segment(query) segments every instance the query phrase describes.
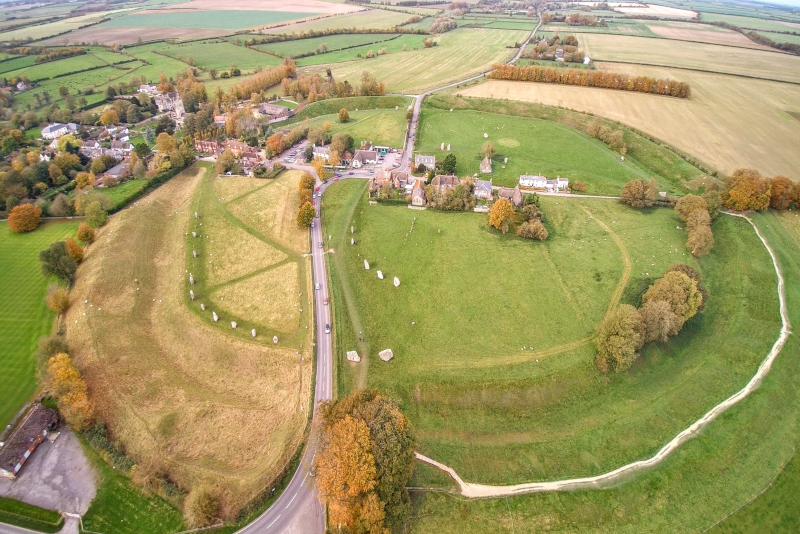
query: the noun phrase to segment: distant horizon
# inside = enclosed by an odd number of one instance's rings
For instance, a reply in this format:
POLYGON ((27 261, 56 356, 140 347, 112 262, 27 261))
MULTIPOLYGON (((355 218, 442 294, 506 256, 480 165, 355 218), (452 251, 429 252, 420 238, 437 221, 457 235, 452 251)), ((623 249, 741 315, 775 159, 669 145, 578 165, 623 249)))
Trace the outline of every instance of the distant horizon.
POLYGON ((753 0, 754 2, 766 4, 776 4, 800 8, 800 0, 753 0))

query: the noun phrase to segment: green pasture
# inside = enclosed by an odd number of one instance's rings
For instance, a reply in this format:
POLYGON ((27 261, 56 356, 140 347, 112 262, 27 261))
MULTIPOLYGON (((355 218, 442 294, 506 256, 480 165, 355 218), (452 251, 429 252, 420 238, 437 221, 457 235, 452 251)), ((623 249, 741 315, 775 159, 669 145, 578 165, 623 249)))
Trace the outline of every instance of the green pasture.
POLYGON ((400 34, 342 34, 279 42, 266 44, 256 45, 255 48, 268 51, 279 54, 282 56, 291 56, 295 57, 299 55, 311 52, 315 52, 320 45, 325 44, 330 52, 345 48, 371 44, 393 38, 400 34))
MULTIPOLYGON (((622 301, 635 302, 642 291, 669 266, 680 261, 695 264, 684 247, 685 236, 673 211, 662 209, 644 213, 610 200, 543 198, 542 207, 551 236, 545 243, 534 243, 488 229, 486 215, 412 211, 403 206, 368 206, 363 197, 346 227, 327 226, 341 270, 335 272, 352 290, 352 304, 365 341, 360 348, 369 357, 365 365, 346 365, 343 355, 354 346, 337 346, 344 390, 353 384, 380 387, 398 399, 417 430, 420 451, 456 469, 467 480, 486 483, 513 483, 597 474, 651 454, 706 411, 744 385, 769 350, 779 330, 774 273, 750 226, 728 217, 715 222, 716 249, 698 265, 712 296, 705 313, 688 323, 681 334, 666 344, 646 347, 641 361, 629 373, 602 377, 593 366, 594 352, 588 341, 622 280, 627 258, 632 268, 622 301), (389 364, 378 360, 377 351, 391 347, 396 357, 389 364), (402 280, 399 289, 387 281, 396 275, 402 280), (381 281, 373 273, 380 268, 387 280, 381 281), (351 224, 357 245, 349 246, 351 224), (370 261, 371 271, 364 271, 362 259, 370 261), (614 241, 622 240, 624 252, 614 241)), ((342 217, 324 210, 331 221, 342 217)), ((336 328, 349 319, 339 315, 336 328)))
POLYGON ((147 63, 144 63, 128 74, 139 76, 145 76, 148 81, 153 82, 157 82, 162 71, 169 77, 173 77, 179 72, 190 67, 187 63, 147 50, 136 47, 127 50, 129 54, 147 63))
POLYGON ((259 66, 264 67, 281 65, 282 60, 274 56, 256 51, 242 46, 238 46, 228 41, 220 39, 211 39, 204 41, 193 41, 177 44, 172 44, 161 42, 154 45, 148 45, 147 49, 167 55, 184 62, 193 62, 195 66, 206 69, 228 70, 233 63, 240 69, 249 71, 259 66))
POLYGON ((536 27, 537 23, 536 19, 527 19, 529 20, 509 21, 495 21, 489 22, 483 25, 484 28, 497 29, 522 30, 532 31, 536 27))
MULTIPOLYGON (((791 336, 758 390, 721 416, 657 467, 622 481, 610 489, 536 494, 510 498, 469 501, 438 493, 415 493, 412 532, 468 533, 538 531, 544 524, 551 530, 569 533, 637 533, 710 532, 715 533, 774 532, 793 532, 797 523, 796 510, 797 466, 793 458, 800 439, 800 414, 796 384, 800 377, 800 344, 795 336, 791 336)), ((788 230, 785 220, 773 213, 750 215, 775 251, 785 278, 789 313, 795 324, 800 313, 800 232, 788 230)), ((775 303, 764 308, 760 295, 774 292, 774 286, 749 290, 739 306, 749 306, 755 313, 775 312, 775 303)), ((719 351, 735 350, 743 336, 732 328, 729 338, 719 344, 719 351)), ((726 371, 739 360, 730 353, 730 358, 717 363, 719 369, 726 371)), ((683 381, 686 372, 665 377, 665 382, 683 381)), ((746 260, 738 260, 737 266, 725 271, 730 275, 746 260)), ((720 219, 715 225, 715 234, 720 238, 720 219)), ((620 400, 629 403, 636 401, 621 395, 620 400)), ((764 251, 759 241, 752 250, 764 251)), ((430 485, 439 485, 438 481, 430 479, 430 485)), ((696 356, 700 359, 708 357, 707 353, 696 356)), ((749 378, 742 375, 741 384, 749 378)))
POLYGON ((581 33, 602 33, 652 37, 659 37, 642 21, 616 21, 608 24, 608 26, 598 26, 594 27, 588 26, 570 26, 564 23, 557 23, 553 22, 541 27, 541 31, 556 32, 562 37, 570 34, 581 33))
POLYGON ((4 77, 26 76, 30 81, 35 81, 47 78, 53 79, 64 74, 86 70, 100 67, 107 66, 107 62, 90 54, 84 54, 54 61, 37 64, 4 73, 4 77))
POLYGON ((50 93, 52 102, 58 102, 62 100, 58 91, 61 86, 67 87, 72 95, 76 95, 78 90, 83 91, 90 87, 95 90, 95 94, 86 96, 88 103, 96 102, 104 99, 103 90, 109 83, 113 83, 121 78, 129 76, 134 73, 138 74, 135 69, 140 63, 130 63, 121 68, 110 66, 78 73, 44 81, 35 87, 15 96, 15 106, 24 107, 29 103, 35 107, 36 102, 34 97, 35 93, 41 95, 46 91, 50 93))
MULTIPOLYGON (((373 110, 377 109, 392 110, 397 106, 401 109, 407 109, 413 100, 407 96, 392 96, 370 97, 359 97, 337 98, 327 99, 315 102, 306 106, 287 122, 279 124, 283 126, 326 115, 334 116, 338 122, 338 112, 343 108, 347 109, 349 113, 353 113, 356 109, 361 110, 373 110)), ((331 120, 332 125, 334 121, 331 120)))
POLYGON ((235 30, 290 21, 316 15, 312 13, 299 13, 284 11, 228 10, 215 10, 213 11, 198 11, 183 13, 170 12, 158 13, 131 14, 123 17, 116 18, 100 25, 104 27, 129 28, 134 27, 176 28, 225 29, 235 30))
POLYGON ((35 371, 35 354, 38 338, 50 333, 55 315, 46 307, 44 299, 48 282, 41 274, 38 253, 49 247, 51 243, 75 235, 78 222, 50 222, 44 223, 32 233, 18 234, 11 232, 5 222, 0 223, 0 301, 4 303, 0 315, 0 362, 3 372, 0 378, 0 425, 5 426, 25 403, 30 400, 37 387, 35 371))
POLYGON ((450 146, 457 159, 457 176, 471 176, 478 172, 482 157, 480 152, 484 143, 488 141, 494 144, 497 153, 493 160, 494 165, 491 177, 496 185, 515 186, 521 174, 539 174, 547 176, 564 176, 573 181, 584 181, 593 193, 617 195, 627 181, 640 178, 649 179, 647 171, 629 162, 621 162, 619 155, 601 142, 567 126, 548 121, 474 111, 453 111, 424 108, 415 149, 418 153, 435 155, 441 161, 448 153, 440 151, 441 143, 450 146), (503 161, 507 156, 508 162, 503 169, 503 161))
MULTIPOLYGON (((765 31, 759 31, 760 34, 771 39, 776 42, 780 43, 787 42, 798 44, 800 44, 800 35, 776 33, 765 31)), ((797 28, 798 33, 800 33, 800 28, 797 28)))
POLYGON ((331 52, 324 54, 297 59, 298 66, 308 66, 312 65, 336 63, 365 59, 361 64, 365 70, 369 70, 369 63, 370 59, 366 59, 367 54, 371 51, 375 55, 374 59, 380 56, 376 55, 382 50, 386 54, 424 49, 424 42, 425 36, 419 35, 402 35, 393 39, 353 48, 331 52))
POLYGON ((8 60, 0 62, 0 72, 5 78, 9 78, 8 72, 12 72, 21 69, 35 65, 35 56, 18 56, 8 60))
POLYGON ((362 141, 368 141, 378 145, 402 148, 404 140, 406 127, 406 107, 400 106, 399 110, 373 109, 368 109, 357 111, 349 110, 350 121, 346 123, 339 123, 338 118, 338 113, 319 116, 308 123, 311 128, 327 123, 331 125, 331 134, 342 132, 349 133, 354 139, 356 146, 360 146, 362 141))

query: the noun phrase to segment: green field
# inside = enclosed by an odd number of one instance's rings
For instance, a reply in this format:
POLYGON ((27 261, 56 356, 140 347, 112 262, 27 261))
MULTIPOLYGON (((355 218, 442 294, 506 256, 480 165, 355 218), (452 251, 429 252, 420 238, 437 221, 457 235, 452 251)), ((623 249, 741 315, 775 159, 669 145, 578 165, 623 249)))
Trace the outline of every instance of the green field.
POLYGON ((35 353, 38 338, 50 333, 55 315, 46 308, 44 298, 48 281, 41 275, 38 252, 47 248, 51 243, 74 235, 77 228, 77 222, 47 222, 33 232, 25 234, 17 234, 10 231, 7 224, 3 221, 0 225, 0 299, 4 304, 0 316, 0 345, 4 347, 0 354, 0 364, 4 372, 0 378, 0 389, 3 393, 0 405, 0 425, 5 426, 36 390, 37 384, 35 373, 35 353))
POLYGON ((140 14, 134 14, 117 18, 102 24, 101 27, 126 28, 137 27, 160 28, 233 29, 241 29, 284 22, 315 16, 315 13, 302 13, 275 11, 238 10, 217 10, 213 11, 197 11, 185 13, 170 12, 160 13, 152 12, 140 14))
POLYGON ((173 44, 162 42, 156 44, 143 46, 134 50, 144 50, 161 53, 186 62, 191 59, 195 66, 205 69, 225 70, 230 68, 231 64, 236 64, 239 69, 251 70, 258 66, 264 67, 280 65, 282 59, 266 54, 220 39, 211 39, 202 41, 193 41, 185 43, 173 44))
MULTIPOLYGON (((481 147, 488 140, 494 144, 497 154, 493 159, 494 167, 491 177, 496 185, 515 186, 521 174, 539 174, 547 176, 563 176, 586 183, 594 194, 618 194, 624 184, 631 179, 650 179, 649 170, 629 161, 621 162, 619 154, 611 150, 603 143, 567 126, 549 121, 474 111, 454 111, 424 108, 415 151, 421 154, 433 154, 441 161, 447 154, 440 151, 441 143, 449 144, 458 161, 457 176, 470 176, 479 172, 481 147), (507 156, 508 162, 503 169, 503 161, 507 156), (488 139, 484 138, 484 133, 488 133, 488 139)), ((675 191, 683 189, 681 185, 663 183, 662 187, 675 191)))
MULTIPOLYGON (((67 87, 74 96, 78 90, 84 91, 89 87, 94 88, 95 94, 86 96, 88 103, 97 102, 105 98, 101 91, 109 84, 124 77, 126 82, 130 75, 139 73, 137 68, 140 64, 136 61, 119 67, 110 66, 61 77, 44 81, 35 87, 22 93, 15 95, 15 106, 23 107, 29 104, 36 106, 35 94, 42 94, 46 91, 50 93, 52 102, 58 102, 62 100, 58 91, 61 86, 67 87)), ((52 66, 59 62, 45 64, 52 66)), ((154 79, 158 78, 157 74, 154 79)))
POLYGON ((483 25, 484 28, 494 29, 523 30, 531 31, 536 27, 537 21, 533 18, 528 20, 512 21, 495 21, 489 22, 483 25))
POLYGON ((744 28, 778 31, 800 31, 800 29, 795 25, 778 21, 768 20, 752 17, 746 17, 734 15, 706 13, 701 13, 701 20, 707 22, 724 22, 744 28))
MULTIPOLYGON (((776 33, 765 31, 761 31, 757 33, 769 38, 776 42, 780 43, 787 42, 798 44, 800 44, 800 35, 784 34, 780 33, 776 33)), ((800 33, 800 27, 796 30, 800 33)))
POLYGON ((376 110, 371 109, 358 111, 348 108, 350 121, 346 123, 339 123, 338 114, 322 115, 309 122, 310 127, 322 125, 327 122, 331 125, 331 134, 342 132, 349 133, 354 139, 356 147, 360 146, 362 141, 368 141, 378 145, 403 148, 406 126, 406 108, 401 106, 397 111, 393 109, 389 110, 382 109, 376 110))
POLYGON ((185 529, 181 512, 168 502, 158 496, 144 493, 135 487, 127 476, 104 461, 94 449, 84 443, 84 452, 99 474, 99 481, 96 495, 82 521, 84 529, 88 531, 119 534, 138 534, 144 532, 155 534, 167 534, 185 529))
POLYGON ((169 76, 173 76, 179 72, 189 67, 187 63, 155 53, 139 47, 135 47, 127 50, 127 52, 137 58, 147 62, 149 64, 143 64, 130 73, 132 75, 140 76, 145 76, 148 81, 153 82, 158 81, 161 71, 169 76))
MULTIPOLYGON (((299 66, 305 66, 336 63, 357 60, 364 57, 371 51, 376 54, 383 49, 385 53, 401 52, 405 46, 407 51, 420 50, 424 48, 423 42, 426 36, 417 35, 377 34, 356 34, 354 35, 339 35, 260 45, 256 45, 258 49, 267 50, 285 56, 295 56, 315 52, 320 45, 324 44, 328 46, 329 52, 300 58, 296 61, 299 66)), ((364 62, 364 68, 369 68, 368 64, 364 62)))
POLYGON ((5 73, 28 67, 35 65, 35 56, 18 56, 6 61, 0 62, 0 71, 5 77, 9 77, 5 73))
MULTIPOLYGON (((410 52, 424 49, 423 42, 426 36, 414 35, 403 35, 393 39, 353 48, 331 52, 324 54, 311 56, 304 58, 300 58, 297 62, 299 66, 307 66, 323 64, 339 63, 349 61, 353 61, 365 58, 370 51, 378 58, 381 51, 386 54, 390 54, 400 52, 410 52)), ((359 63, 363 69, 371 70, 370 63, 374 58, 372 59, 364 59, 359 63)))
POLYGON ((562 38, 567 35, 577 33, 601 33, 618 34, 639 36, 656 37, 656 34, 651 31, 643 21, 631 20, 622 20, 607 24, 609 26, 598 26, 594 27, 588 26, 569 26, 564 23, 558 23, 552 22, 542 27, 540 31, 553 32, 558 32, 562 38))
POLYGON ((35 81, 47 78, 55 78, 66 73, 76 72, 106 66, 107 62, 100 59, 90 54, 85 54, 55 61, 21 68, 16 70, 6 72, 2 75, 8 78, 25 75, 30 81, 35 81))
POLYGON ((23 40, 29 39, 38 40, 57 35, 100 21, 105 17, 126 12, 127 9, 119 10, 95 12, 88 14, 39 25, 35 25, 6 32, 0 32, 0 41, 23 40))
POLYGON ((5 523, 29 529, 35 531, 53 533, 60 531, 63 524, 63 519, 57 511, 47 510, 18 501, 0 496, 0 523, 5 523))
POLYGON ((370 44, 390 39, 400 34, 343 34, 279 42, 268 44, 256 45, 255 48, 272 52, 284 56, 295 56, 311 52, 315 52, 320 45, 326 44, 330 52, 335 51, 340 49, 370 44))

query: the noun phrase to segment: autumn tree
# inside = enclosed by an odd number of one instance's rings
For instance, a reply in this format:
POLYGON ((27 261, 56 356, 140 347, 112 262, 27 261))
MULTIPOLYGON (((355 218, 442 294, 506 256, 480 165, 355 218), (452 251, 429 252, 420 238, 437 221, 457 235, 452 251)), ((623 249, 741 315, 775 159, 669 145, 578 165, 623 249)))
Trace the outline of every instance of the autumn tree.
POLYGON ((59 410, 69 425, 76 431, 81 431, 87 428, 94 420, 94 407, 88 396, 88 389, 80 372, 74 365, 68 354, 60 353, 50 358, 47 363, 46 370, 47 374, 46 387, 53 395, 57 399, 59 410))
POLYGON ((39 253, 39 258, 43 275, 47 277, 54 276, 69 284, 73 281, 77 267, 77 262, 68 253, 66 249, 66 245, 64 241, 59 241, 54 243, 47 249, 39 253))
POLYGON ((638 357, 637 351, 643 344, 643 336, 644 328, 639 312, 634 306, 623 304, 604 319, 597 328, 597 334, 594 341, 597 352, 595 363, 599 370, 604 373, 610 370, 620 372, 628 369, 638 357))
POLYGON ((79 226, 76 234, 79 241, 83 242, 85 244, 89 244, 93 242, 95 238, 95 232, 90 226, 85 223, 81 223, 79 226))
POLYGON ((212 524, 217 518, 219 514, 219 503, 217 498, 211 490, 211 489, 204 486, 200 486, 191 490, 187 496, 184 505, 184 516, 189 527, 194 528, 204 527, 212 524))
POLYGON ((491 159, 496 153, 494 144, 490 140, 483 143, 481 150, 481 155, 487 158, 491 159))
POLYGON ((14 207, 11 211, 8 218, 8 225, 10 230, 16 233, 24 233, 32 231, 36 229, 40 223, 42 211, 38 206, 31 204, 22 204, 14 207))
POLYGON ((275 133, 269 137, 266 142, 266 146, 267 152, 270 157, 278 155, 283 152, 284 148, 284 140, 283 135, 279 133, 275 133))
POLYGON ((678 212, 681 217, 685 222, 691 213, 697 210, 708 212, 708 207, 706 201, 701 197, 693 194, 689 194, 680 198, 675 205, 675 211, 678 212))
POLYGON ((345 108, 341 108, 338 114, 338 116, 339 122, 344 123, 349 122, 350 117, 348 112, 345 108))
POLYGON ((304 228, 308 228, 313 220, 316 214, 315 209, 311 202, 305 202, 300 208, 298 212, 297 219, 298 226, 304 228))
POLYGON ((84 252, 83 248, 79 245, 71 238, 67 237, 65 241, 66 248, 67 252, 77 263, 81 262, 84 256, 84 252))
POLYGON ((621 196, 621 200, 632 207, 637 208, 651 207, 655 204, 658 198, 658 184, 654 179, 647 182, 643 180, 637 179, 627 182, 622 191, 621 196))
POLYGON ((71 215, 73 211, 73 205, 68 196, 60 192, 54 199, 48 210, 49 215, 57 217, 61 217, 71 215))
POLYGON ((177 145, 175 137, 166 132, 162 132, 157 135, 156 141, 156 147, 159 153, 164 154, 168 154, 175 150, 177 145))
POLYGON ((317 175, 320 180, 325 180, 325 160, 320 157, 316 157, 309 163, 315 171, 317 175))
POLYGON ((104 225, 108 217, 106 210, 101 205, 99 201, 93 201, 87 205, 84 211, 86 217, 86 221, 89 226, 93 228, 98 228, 104 225))
POLYGON ((305 190, 311 191, 314 188, 316 181, 314 177, 308 172, 305 172, 300 176, 299 187, 300 191, 305 190))
POLYGON ((709 253, 713 247, 714 243, 713 233, 711 229, 711 217, 708 210, 708 204, 704 198, 696 195, 688 194, 677 201, 675 209, 681 216, 686 225, 687 235, 688 236, 686 245, 694 257, 699 257, 709 253))
POLYGON ((770 186, 770 208, 777 210, 785 210, 789 208, 795 200, 795 191, 796 187, 793 181, 783 176, 779 176, 772 179, 770 186))
POLYGON ((668 303, 662 300, 648 301, 638 310, 642 321, 643 329, 643 343, 649 343, 655 341, 666 342, 669 336, 677 334, 679 330, 679 326, 680 322, 668 303))
POLYGON ((763 210, 768 208, 771 199, 769 181, 753 169, 738 169, 723 181, 725 188, 723 195, 723 204, 731 209, 739 211, 748 210, 763 210))
POLYGON ((548 233, 544 225, 540 219, 530 219, 521 225, 516 231, 516 235, 529 239, 541 241, 546 240, 548 236, 548 233))
POLYGON ((698 312, 703 302, 703 297, 697 286, 697 282, 684 273, 676 271, 670 271, 648 288, 642 298, 643 304, 653 301, 663 301, 668 303, 677 320, 675 334, 682 328, 684 323, 698 312))
POLYGON ((488 217, 489 224, 496 229, 506 233, 508 230, 508 219, 513 215, 514 211, 511 202, 505 198, 501 198, 492 204, 488 217))
POLYGON ((70 303, 68 293, 66 289, 56 284, 52 284, 48 286, 48 291, 46 297, 46 303, 49 309, 56 313, 60 314, 67 309, 70 303))
POLYGON ((100 119, 100 123, 104 126, 110 126, 119 124, 120 120, 116 110, 112 108, 109 108, 101 114, 100 119))

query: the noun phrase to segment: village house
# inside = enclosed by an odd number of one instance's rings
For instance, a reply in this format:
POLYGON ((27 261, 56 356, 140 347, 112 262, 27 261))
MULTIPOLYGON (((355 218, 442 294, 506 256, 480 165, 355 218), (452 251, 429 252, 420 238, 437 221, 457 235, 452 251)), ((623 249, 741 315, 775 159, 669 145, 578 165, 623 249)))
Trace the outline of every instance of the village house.
POLYGON ((318 146, 314 145, 312 149, 313 157, 315 158, 319 157, 328 162, 330 161, 330 146, 318 146))
POLYGON ((261 165, 262 161, 257 151, 251 148, 251 150, 244 151, 239 159, 244 174, 251 175, 256 168, 261 165))
POLYGON ((426 203, 426 197, 424 189, 421 181, 417 181, 412 191, 412 206, 419 207, 424 207, 426 203))
POLYGON ((398 188, 405 187, 408 180, 408 173, 402 171, 386 169, 381 169, 376 172, 375 181, 378 186, 388 183, 392 188, 398 188))
POLYGON ((420 164, 424 165, 426 169, 431 170, 435 168, 436 159, 435 156, 415 155, 414 162, 414 171, 418 168, 420 164))
POLYGON ((566 191, 569 185, 569 181, 567 178, 557 177, 557 180, 547 180, 546 187, 546 192, 553 192, 566 191))
POLYGON ((241 156, 244 152, 249 152, 252 148, 244 142, 230 139, 224 141, 222 149, 224 150, 226 149, 231 151, 237 158, 241 156))
POLYGON ((373 165, 378 163, 378 152, 371 150, 364 150, 360 149, 356 151, 351 164, 353 168, 360 168, 365 165, 373 165))
POLYGON ((226 115, 224 112, 223 114, 215 115, 214 116, 213 120, 215 125, 224 127, 226 123, 226 115))
POLYGON ((499 198, 505 198, 511 202, 515 207, 522 207, 523 203, 523 196, 519 186, 518 184, 514 189, 504 187, 500 189, 498 195, 499 198))
POLYGON ((341 164, 345 166, 347 166, 351 164, 353 159, 353 155, 351 152, 347 151, 341 156, 341 164))
POLYGON ((15 87, 16 87, 17 91, 21 92, 30 89, 31 85, 22 81, 18 81, 15 87))
POLYGON ((47 436, 48 431, 54 430, 58 424, 58 415, 56 411, 37 403, 28 412, 0 448, 0 477, 12 479, 16 478, 19 472, 38 446, 47 436))
POLYGON ((181 122, 185 114, 185 110, 182 100, 177 92, 171 92, 164 94, 158 94, 154 96, 154 100, 158 108, 159 112, 168 112, 173 115, 177 122, 181 122))
POLYGON ((272 119, 283 119, 288 118, 291 114, 291 110, 288 108, 283 106, 267 103, 260 103, 254 112, 254 116, 259 117, 269 116, 272 119))
POLYGON ((124 141, 112 141, 110 148, 104 151, 104 154, 111 156, 117 159, 125 159, 129 158, 132 151, 134 147, 131 143, 124 141))
POLYGON ((158 94, 157 85, 153 84, 141 84, 137 90, 138 93, 143 93, 149 96, 154 96, 158 94))
POLYGON ((526 188, 541 189, 545 189, 547 184, 547 179, 545 176, 537 175, 521 175, 519 181, 519 186, 526 188))
POLYGON ((555 51, 555 61, 559 62, 563 62, 564 60, 564 52, 563 48, 557 48, 555 51))
POLYGON ((110 168, 98 175, 95 181, 95 185, 98 187, 102 187, 106 178, 115 179, 118 183, 128 177, 130 173, 130 166, 128 162, 122 162, 110 168))
POLYGON ((103 154, 103 149, 100 143, 96 140, 87 140, 82 145, 79 150, 80 153, 88 157, 93 159, 98 157, 103 154))
POLYGON ((41 135, 43 139, 52 140, 56 139, 64 135, 77 132, 79 127, 74 123, 69 123, 65 124, 59 123, 54 123, 42 128, 41 135))
POLYGON ((209 139, 201 140, 195 139, 194 143, 194 147, 195 151, 202 153, 216 154, 221 151, 221 147, 219 142, 215 140, 207 140, 209 139))
POLYGON ((490 158, 486 157, 485 156, 480 165, 480 172, 483 174, 490 174, 492 171, 492 162, 490 158))
POLYGON ((452 175, 436 175, 431 182, 431 185, 441 192, 454 189, 458 185, 460 184, 460 180, 456 176, 452 175))
POLYGON ((475 180, 474 187, 474 195, 476 199, 483 200, 490 200, 493 198, 492 181, 480 180, 475 180))

